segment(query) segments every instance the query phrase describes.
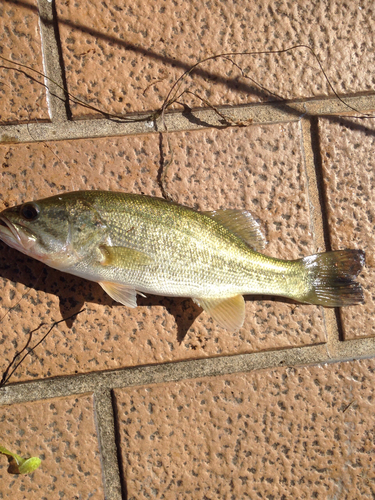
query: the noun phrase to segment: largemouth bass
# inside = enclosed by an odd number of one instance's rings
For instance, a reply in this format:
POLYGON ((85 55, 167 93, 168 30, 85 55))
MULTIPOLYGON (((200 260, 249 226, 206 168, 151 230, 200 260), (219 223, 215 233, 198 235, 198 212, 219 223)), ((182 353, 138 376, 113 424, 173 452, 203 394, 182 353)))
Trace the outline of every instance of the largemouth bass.
POLYGON ((242 326, 245 314, 244 294, 272 295, 290 298, 300 302, 331 307, 353 305, 364 302, 362 289, 355 279, 366 261, 362 250, 343 250, 318 254, 291 261, 272 258, 260 253, 264 246, 264 239, 258 224, 249 212, 240 210, 220 210, 209 212, 201 212, 161 199, 142 195, 100 191, 80 191, 63 194, 5 209, 0 214, 0 239, 12 247, 56 269, 97 282, 116 301, 130 307, 136 307, 136 295, 146 293, 169 296, 190 297, 214 318, 218 324, 233 332, 242 326))

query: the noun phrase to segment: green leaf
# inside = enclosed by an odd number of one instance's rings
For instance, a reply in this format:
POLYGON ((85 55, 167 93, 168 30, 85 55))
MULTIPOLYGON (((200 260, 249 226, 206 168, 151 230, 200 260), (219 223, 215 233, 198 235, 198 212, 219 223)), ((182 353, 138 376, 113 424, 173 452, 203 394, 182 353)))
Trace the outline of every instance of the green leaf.
POLYGON ((41 464, 41 460, 37 457, 32 457, 25 459, 14 453, 8 450, 4 447, 0 445, 0 453, 4 454, 11 458, 11 466, 9 472, 15 474, 27 474, 32 472, 38 468, 41 464))
POLYGON ((41 463, 41 459, 37 457, 31 457, 23 462, 23 464, 19 466, 19 473, 22 474, 27 474, 32 472, 37 469, 40 465, 41 463))

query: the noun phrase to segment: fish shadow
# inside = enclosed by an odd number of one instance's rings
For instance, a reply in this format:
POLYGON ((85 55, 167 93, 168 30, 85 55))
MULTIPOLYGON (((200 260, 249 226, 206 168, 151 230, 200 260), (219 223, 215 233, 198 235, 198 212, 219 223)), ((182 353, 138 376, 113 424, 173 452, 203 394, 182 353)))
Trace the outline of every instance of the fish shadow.
MULTIPOLYGON (((73 315, 81 310, 85 300, 84 294, 82 292, 82 280, 71 275, 66 274, 51 268, 38 261, 32 259, 0 242, 0 276, 15 283, 22 283, 25 287, 50 294, 58 295, 61 315, 62 319, 73 315)), ((65 321, 70 328, 73 324, 75 319, 70 318, 65 321)), ((28 290, 25 290, 24 295, 27 301, 28 290)), ((18 300, 13 307, 15 307, 21 299, 18 300)), ((33 299, 33 305, 37 305, 33 299)))
MULTIPOLYGON (((168 313, 174 317, 177 329, 177 341, 181 344, 197 318, 202 313, 202 309, 189 298, 177 297, 165 297, 153 295, 148 295, 145 297, 138 297, 137 302, 139 306, 161 306, 165 308, 168 313)), ((114 302, 114 304, 119 305, 118 303, 114 302)))
MULTIPOLYGON (((28 257, 0 242, 0 276, 10 281, 22 284, 29 288, 58 296, 61 317, 70 329, 76 320, 76 314, 84 308, 84 304, 89 302, 106 306, 119 307, 126 307, 109 297, 98 284, 51 268, 40 262, 28 257)), ((163 306, 175 319, 177 330, 177 340, 181 344, 190 328, 202 311, 190 298, 173 298, 150 295, 146 297, 137 296, 137 306, 163 306)))

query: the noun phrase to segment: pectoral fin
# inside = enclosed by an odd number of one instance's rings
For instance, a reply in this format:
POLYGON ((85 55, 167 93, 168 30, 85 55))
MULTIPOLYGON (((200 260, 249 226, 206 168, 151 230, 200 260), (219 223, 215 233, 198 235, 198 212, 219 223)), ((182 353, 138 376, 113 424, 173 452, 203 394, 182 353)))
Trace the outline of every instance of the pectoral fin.
POLYGON ((114 300, 121 303, 126 306, 134 309, 137 305, 136 295, 138 293, 143 296, 145 296, 141 293, 136 291, 134 287, 127 285, 116 283, 103 281, 98 283, 108 295, 114 300))
POLYGON ((212 317, 219 325, 228 330, 233 332, 239 330, 243 324, 245 316, 245 303, 242 295, 238 295, 230 298, 210 299, 193 299, 196 303, 212 316, 212 317))
POLYGON ((154 259, 141 251, 126 247, 117 246, 101 245, 99 248, 102 255, 101 265, 106 266, 112 266, 122 268, 131 269, 135 269, 149 265, 154 263, 154 259))

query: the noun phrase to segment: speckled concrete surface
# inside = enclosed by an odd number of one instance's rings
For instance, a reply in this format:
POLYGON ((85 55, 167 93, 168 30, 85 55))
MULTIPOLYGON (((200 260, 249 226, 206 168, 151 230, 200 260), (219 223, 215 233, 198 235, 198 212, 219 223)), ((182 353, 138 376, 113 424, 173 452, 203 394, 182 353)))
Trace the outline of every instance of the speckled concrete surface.
MULTIPOLYGON (((324 2, 300 0, 294 3, 265 1, 259 3, 211 0, 203 2, 199 1, 170 0, 151 3, 146 0, 139 0, 129 3, 116 0, 107 5, 98 0, 78 5, 74 2, 57 0, 56 4, 66 74, 69 91, 110 112, 123 113, 158 109, 166 97, 171 86, 180 75, 198 61, 216 54, 249 51, 279 50, 299 44, 308 44, 316 51, 329 72, 333 84, 343 93, 370 90, 373 85, 371 68, 374 64, 374 43, 371 24, 373 14, 369 6, 362 9, 356 1, 344 5, 337 1, 324 2)), ((269 93, 262 91, 246 78, 247 74, 271 91, 286 98, 325 95, 331 91, 319 71, 318 65, 307 49, 302 49, 290 54, 215 60, 204 64, 182 88, 196 91, 204 99, 209 99, 212 104, 242 104, 268 97, 269 93), (244 70, 244 74, 237 68, 236 63, 244 70)), ((200 100, 187 96, 186 102, 195 107, 203 105, 200 100)), ((75 116, 88 115, 89 111, 73 106, 75 116)))
POLYGON ((368 262, 359 279, 365 289, 366 304, 337 311, 262 297, 246 297, 246 322, 240 331, 229 335, 188 299, 154 297, 140 298, 135 311, 113 302, 98 285, 52 270, 0 243, 0 374, 33 335, 28 349, 40 341, 53 323, 84 309, 77 317, 59 323, 34 351, 26 350, 28 356, 0 391, 0 444, 22 456, 41 456, 43 465, 30 476, 10 475, 6 456, 0 455, 0 498, 94 498, 111 500, 153 498, 287 499, 292 498, 354 499, 375 497, 374 452, 375 313, 374 308, 374 124, 360 113, 375 113, 374 64, 374 13, 370 2, 270 2, 164 1, 114 2, 29 1, 21 3, 4 0, 0 7, 0 55, 48 73, 48 77, 67 86, 70 92, 112 114, 158 111, 175 80, 198 60, 222 51, 276 50, 307 42, 318 55, 336 91, 360 112, 355 113, 335 98, 312 55, 303 47, 291 53, 214 60, 199 68, 179 89, 198 93, 205 101, 184 92, 166 120, 170 134, 158 134, 164 123, 129 115, 126 121, 111 120, 75 103, 54 85, 53 94, 24 74, 36 76, 26 68, 0 68, 0 208, 61 192, 80 189, 109 189, 163 196, 198 209, 247 208, 259 219, 269 241, 265 253, 291 259, 332 248, 363 248, 368 262), (265 88, 298 102, 277 105, 265 88), (192 114, 186 105, 202 109, 192 114), (217 114, 210 104, 223 106, 217 114))
POLYGON ((366 361, 291 369, 279 369, 175 383, 116 390, 115 395, 123 471, 129 500, 149 498, 283 498, 309 499, 314 498, 371 498, 375 487, 375 472, 373 450, 374 420, 366 417, 374 412, 373 392, 371 386, 375 371, 375 361, 366 361))
POLYGON ((7 460, 2 455, 0 465, 0 498, 8 499, 23 498, 33 499, 72 498, 88 498, 103 499, 103 488, 98 443, 93 411, 93 395, 81 395, 0 407, 1 441, 23 457, 38 456, 42 459, 43 466, 30 475, 13 475, 8 473, 7 460))

